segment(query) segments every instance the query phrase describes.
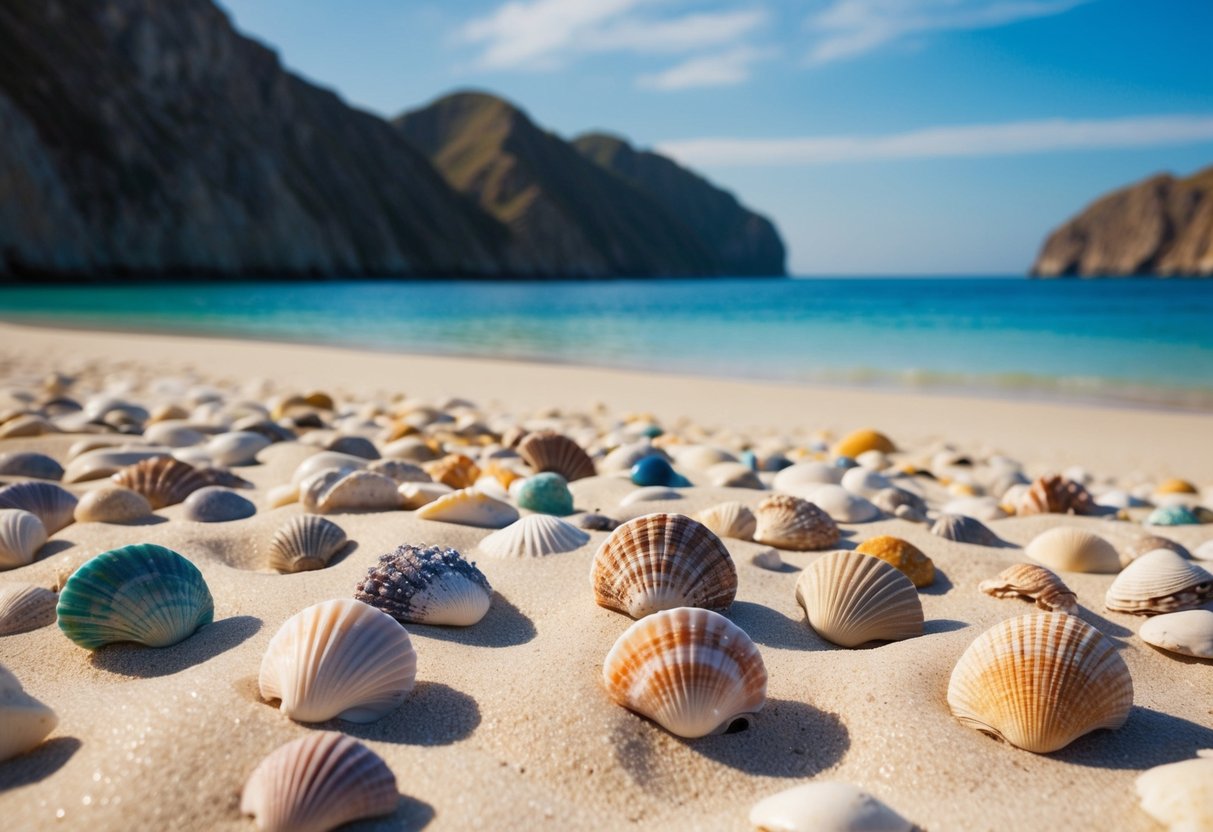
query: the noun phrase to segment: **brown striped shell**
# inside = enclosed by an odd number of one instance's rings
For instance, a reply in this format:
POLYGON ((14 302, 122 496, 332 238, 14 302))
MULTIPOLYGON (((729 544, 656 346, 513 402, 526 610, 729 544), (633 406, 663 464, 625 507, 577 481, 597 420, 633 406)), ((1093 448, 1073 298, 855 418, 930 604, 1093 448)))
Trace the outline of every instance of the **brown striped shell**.
POLYGON ((1059 475, 1039 477, 1022 496, 1016 508, 1016 514, 1025 515, 1048 513, 1085 515, 1096 513, 1098 508, 1084 486, 1059 475))
POLYGON ((827 513, 812 503, 791 495, 775 494, 765 498, 755 511, 756 525, 754 536, 756 541, 782 549, 802 551, 826 549, 836 544, 840 536, 837 525, 827 513))
POLYGON ((142 494, 149 502, 153 510, 183 502, 192 492, 215 483, 212 478, 189 464, 170 457, 161 457, 141 461, 122 469, 112 476, 112 481, 116 484, 142 494))
POLYGON ((554 472, 560 474, 568 482, 597 475, 593 461, 581 446, 567 436, 549 431, 527 434, 518 444, 517 451, 524 461, 537 472, 554 472))
POLYGON ((806 613, 810 626, 823 638, 842 647, 855 647, 868 642, 901 640, 922 635, 924 618, 921 602, 912 581, 898 569, 881 559, 853 551, 835 551, 821 556, 803 571, 796 584, 795 597, 806 613))
POLYGON ((342 528, 330 520, 316 515, 308 514, 293 517, 276 532, 270 544, 267 556, 267 564, 269 568, 281 573, 290 573, 320 569, 324 568, 335 554, 345 547, 348 539, 342 528))
POLYGON ((44 627, 56 620, 56 608, 58 597, 53 591, 41 586, 24 583, 0 584, 0 636, 26 632, 44 627))
POLYGON ((1037 607, 1043 610, 1077 614, 1078 608, 1076 596, 1054 572, 1038 564, 1018 563, 1007 568, 994 578, 979 583, 979 590, 996 598, 1023 598, 1034 601, 1037 607))
POLYGON ((1169 549, 1159 549, 1143 555, 1132 562, 1113 581, 1105 596, 1105 606, 1112 611, 1144 615, 1167 613, 1197 607, 1213 597, 1213 574, 1169 549))
POLYGON ((980 521, 966 515, 945 513, 940 515, 930 529, 931 533, 948 540, 976 545, 992 547, 1000 545, 1001 541, 998 536, 980 521))

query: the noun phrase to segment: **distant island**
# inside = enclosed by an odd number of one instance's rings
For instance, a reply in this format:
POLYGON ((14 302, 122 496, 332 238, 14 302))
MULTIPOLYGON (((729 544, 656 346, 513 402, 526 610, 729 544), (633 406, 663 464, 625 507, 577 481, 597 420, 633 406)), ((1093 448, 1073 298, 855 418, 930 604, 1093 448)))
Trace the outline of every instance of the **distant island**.
POLYGON ((1213 277, 1213 166, 1184 179, 1164 173, 1104 196, 1048 236, 1030 274, 1044 278, 1075 276, 1084 277, 1150 275, 1174 277, 1213 277))
POLYGON ((284 70, 275 52, 235 31, 225 13, 208 0, 147 3, 136 0, 12 0, 0 6, 0 280, 207 276, 224 277, 436 276, 451 277, 784 276, 785 245, 772 223, 693 172, 615 137, 595 133, 567 141, 535 125, 521 109, 488 93, 460 92, 388 121, 350 107, 334 94, 284 70))

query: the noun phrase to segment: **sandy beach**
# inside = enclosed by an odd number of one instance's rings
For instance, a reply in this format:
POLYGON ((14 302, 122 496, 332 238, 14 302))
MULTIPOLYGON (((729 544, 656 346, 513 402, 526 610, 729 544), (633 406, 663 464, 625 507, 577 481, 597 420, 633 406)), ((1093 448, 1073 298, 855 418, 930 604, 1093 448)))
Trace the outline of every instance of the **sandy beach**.
MULTIPOLYGON (((282 576, 264 569, 265 551, 277 528, 305 510, 298 502, 272 508, 268 495, 320 448, 303 440, 274 443, 233 471, 251 483, 255 516, 223 523, 192 523, 175 504, 136 524, 74 523, 53 534, 33 563, 3 572, 0 580, 52 585, 57 571, 112 548, 142 542, 162 544, 188 557, 201 571, 215 599, 215 621, 172 648, 112 645, 91 653, 70 642, 55 625, 0 638, 0 662, 61 719, 42 747, 0 765, 0 824, 9 830, 252 829, 239 810, 241 788, 258 761, 282 744, 321 728, 346 732, 374 750, 393 769, 402 798, 393 816, 360 823, 358 829, 562 829, 747 830, 749 808, 760 798, 811 779, 855 783, 925 830, 1092 829, 1145 830, 1161 828, 1138 808, 1132 782, 1142 770, 1213 748, 1213 661, 1185 658, 1150 647, 1135 635, 1145 618, 1104 610, 1104 595, 1114 575, 1064 573, 1086 621, 1112 640, 1132 673, 1135 705, 1124 728, 1084 736, 1057 753, 1037 755, 994 740, 954 720, 945 701, 949 674, 963 650, 989 626, 1033 610, 1029 603, 979 593, 977 583, 1026 558, 1021 548, 1049 527, 1078 525, 1123 548, 1143 532, 1140 509, 1123 518, 1042 514, 988 520, 987 525, 1009 545, 996 548, 949 541, 904 518, 840 524, 843 549, 880 534, 905 538, 931 557, 938 575, 920 594, 926 624, 920 637, 862 649, 839 648, 814 634, 793 594, 797 576, 821 553, 784 551, 779 571, 751 563, 763 544, 725 538, 738 572, 738 595, 727 615, 757 643, 769 676, 766 705, 746 732, 685 741, 610 701, 601 685, 603 657, 632 620, 595 605, 587 575, 605 531, 574 551, 534 559, 496 560, 477 551, 488 529, 420 519, 407 511, 331 514, 355 544, 325 569, 282 576), (375 723, 299 724, 259 698, 256 676, 268 643, 285 619, 312 603, 349 596, 377 557, 404 543, 450 545, 478 564, 495 591, 487 617, 469 629, 406 624, 418 656, 417 686, 400 707, 375 723)), ((603 430, 653 420, 667 433, 739 452, 743 445, 801 450, 868 426, 887 434, 899 447, 890 460, 922 466, 947 447, 978 462, 1000 454, 1020 462, 1029 478, 1082 467, 1093 489, 1144 490, 1171 477, 1196 484, 1192 503, 1213 504, 1213 415, 863 390, 810 388, 549 365, 399 355, 284 344, 0 325, 0 386, 9 391, 1 409, 19 407, 12 390, 38 391, 51 371, 77 379, 64 394, 77 400, 106 391, 151 408, 207 385, 226 403, 322 391, 362 423, 377 417, 368 404, 471 402, 489 424, 541 425, 566 420, 603 430)), ((624 475, 605 473, 570 483, 576 508, 625 520, 657 510, 690 514, 730 499, 755 507, 769 491, 714 486, 693 469, 684 471, 693 483, 678 499, 619 505, 635 487, 624 475)), ((0 438, 0 453, 34 450, 65 464, 77 433, 0 438)), ((1156 529, 1191 550, 1213 538, 1213 525, 1156 529)), ((921 483, 932 509, 951 496, 939 480, 921 483)), ((64 484, 80 496, 104 481, 64 484)))

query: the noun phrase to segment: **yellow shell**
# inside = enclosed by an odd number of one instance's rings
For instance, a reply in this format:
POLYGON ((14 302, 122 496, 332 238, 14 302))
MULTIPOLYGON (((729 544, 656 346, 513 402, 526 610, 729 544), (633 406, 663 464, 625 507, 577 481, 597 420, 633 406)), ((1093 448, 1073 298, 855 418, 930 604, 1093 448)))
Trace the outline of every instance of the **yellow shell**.
POLYGON ((854 551, 835 551, 821 556, 803 571, 796 585, 795 597, 806 613, 810 626, 823 638, 842 647, 855 647, 868 642, 901 640, 922 634, 924 617, 918 594, 909 578, 884 560, 854 551))
POLYGON ((1076 596, 1053 571, 1037 564, 1019 563, 1009 567, 994 578, 979 583, 980 591, 998 598, 1011 598, 1020 597, 1033 600, 1039 609, 1076 614, 1078 609, 1076 596))
POLYGON ((1156 494, 1198 494, 1199 492, 1195 485, 1186 480, 1177 478, 1171 478, 1165 480, 1159 484, 1155 490, 1156 494))
POLYGON ((854 458, 868 451, 880 451, 887 454, 896 451, 894 443, 885 435, 873 429, 861 429, 848 434, 836 443, 832 450, 833 455, 854 458))
POLYGON ((426 463, 422 466, 435 482, 439 482, 458 490, 471 487, 480 475, 480 470, 473 460, 462 454, 452 454, 433 462, 426 463))
POLYGON ((519 513, 512 505, 495 499, 473 489, 465 489, 446 494, 426 503, 416 511, 416 518, 486 528, 504 528, 519 519, 519 513))
POLYGON ((935 572, 934 565, 930 558, 912 544, 903 539, 888 535, 883 535, 866 540, 856 547, 856 551, 878 558, 888 563, 907 575, 917 588, 929 586, 934 580, 935 572))

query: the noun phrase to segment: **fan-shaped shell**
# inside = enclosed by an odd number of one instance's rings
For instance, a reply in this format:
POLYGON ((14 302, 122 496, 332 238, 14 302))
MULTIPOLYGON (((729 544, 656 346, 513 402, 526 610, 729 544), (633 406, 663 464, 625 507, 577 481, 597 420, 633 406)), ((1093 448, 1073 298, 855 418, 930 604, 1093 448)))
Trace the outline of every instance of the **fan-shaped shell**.
POLYGON ((571 551, 587 543, 590 537, 587 533, 561 518, 545 514, 535 514, 523 517, 510 525, 487 536, 480 543, 480 550, 492 558, 531 558, 571 551))
POLYGON ((125 445, 117 447, 101 447, 92 449, 72 458, 66 468, 62 480, 68 483, 75 483, 91 481, 109 477, 123 469, 145 460, 170 457, 173 448, 166 446, 136 446, 125 445))
POLYGON ((4 726, 0 733, 0 762, 34 749, 58 725, 58 717, 53 710, 25 692, 19 681, 9 670, 0 665, 0 725, 4 726))
POLYGON ((1025 554, 1033 560, 1059 571, 1100 573, 1105 574, 1118 572, 1120 568, 1120 559, 1113 546, 1100 536, 1082 529, 1073 527, 1056 527, 1039 534, 1025 548, 1025 554))
POLYGON ((308 514, 293 517, 276 532, 270 544, 267 556, 267 564, 269 568, 282 573, 290 573, 321 569, 325 567, 333 556, 346 546, 348 539, 342 528, 330 520, 316 515, 308 514))
POLYGON ((568 483, 582 478, 595 476, 596 472, 593 461, 581 446, 567 436, 549 431, 528 434, 518 445, 516 449, 524 461, 537 472, 554 472, 560 474, 568 483))
POLYGON ((922 635, 924 619, 922 606, 913 583, 905 574, 879 558, 851 551, 835 551, 821 556, 803 571, 796 585, 796 600, 804 608, 810 625, 823 638, 842 647, 855 647, 868 642, 900 640, 922 635))
POLYGON ((467 561, 454 548, 421 547, 405 544, 379 558, 379 562, 356 587, 355 598, 387 613, 399 621, 438 625, 469 626, 481 620, 490 608, 492 590, 486 578, 474 564, 467 561))
POLYGON ((1191 609, 1156 616, 1146 621, 1139 630, 1138 635, 1146 642, 1154 646, 1176 653, 1202 658, 1213 659, 1213 609, 1191 609))
POLYGON ((952 514, 941 514, 931 528, 931 532, 936 535, 952 541, 976 545, 993 547, 1001 545, 1001 539, 980 521, 975 518, 966 515, 952 514))
POLYGON ((37 551, 47 541, 47 531, 39 517, 32 513, 21 509, 5 508, 0 510, 0 571, 26 565, 32 562, 37 551))
POLYGON ((0 585, 0 636, 22 633, 46 626, 54 622, 56 618, 57 595, 47 588, 33 584, 15 583, 0 585))
POLYGON ((253 816, 258 829, 264 832, 325 832, 357 820, 391 814, 399 801, 395 776, 380 757, 360 742, 338 732, 317 732, 285 744, 263 759, 246 781, 241 798, 241 813, 253 816))
POLYGON ((74 511, 74 517, 77 522, 130 523, 148 517, 153 513, 149 500, 140 493, 115 485, 106 485, 91 491, 81 497, 74 511))
POLYGON ((188 559, 165 547, 146 543, 127 546, 99 554, 82 565, 67 579, 60 593, 57 611, 59 627, 75 644, 90 650, 115 642, 134 642, 153 647, 166 647, 180 642, 213 620, 213 599, 202 575, 188 559))
POLYGON ((661 611, 636 621, 620 636, 604 660, 603 679, 608 694, 617 703, 652 720, 679 737, 694 738, 728 731, 736 722, 760 711, 766 700, 767 673, 760 652, 746 633, 726 618, 709 610, 682 607, 661 611))
POLYGON ((1077 614, 1078 606, 1075 593, 1067 587, 1060 577, 1050 570, 1037 564, 1021 563, 1010 566, 994 578, 979 583, 980 591, 998 598, 1025 598, 1033 601, 1042 610, 1077 614))
POLYGON ((10 453, 0 453, 0 475, 27 477, 50 480, 59 480, 63 477, 64 469, 56 460, 44 454, 32 452, 12 452, 10 453))
POLYGON ((1113 581, 1105 596, 1105 606, 1112 611, 1146 615, 1173 612, 1198 606, 1213 597, 1213 574, 1169 549, 1160 549, 1145 554, 1132 562, 1113 581))
POLYGON ((416 510, 416 517, 423 519, 486 528, 503 528, 519 518, 519 512, 510 504, 492 498, 473 489, 465 489, 441 496, 416 510))
POLYGON ((300 488, 300 501, 306 510, 321 513, 353 511, 381 511, 399 508, 402 502, 395 481, 386 476, 362 470, 328 470, 304 481, 300 488))
POLYGON ((743 540, 753 540, 757 525, 757 521, 753 512, 741 502, 731 501, 715 505, 696 514, 695 519, 702 523, 720 537, 726 537, 743 540))
POLYGON ((187 463, 167 456, 143 460, 120 470, 111 477, 115 484, 143 494, 155 510, 179 503, 196 490, 214 484, 212 478, 187 463))
POLYGON ((77 498, 59 485, 47 482, 22 482, 0 488, 0 509, 20 509, 36 515, 44 527, 48 535, 52 535, 73 522, 77 498))
POLYGON ((1158 549, 1168 549, 1175 552, 1183 557, 1188 558, 1192 556, 1186 547, 1168 538, 1156 535, 1141 535, 1120 549, 1120 562, 1122 568, 1146 553, 1158 549))
POLYGON ((1091 496, 1080 483, 1056 475, 1038 478, 1024 494, 1016 507, 1016 514, 1023 515, 1049 513, 1085 515, 1097 513, 1098 508, 1091 496))
POLYGON ((951 676, 946 699, 953 714, 962 723, 1029 751, 1045 754, 1063 748, 1078 737, 1101 728, 1118 729, 1128 717, 1133 701, 1133 685, 1129 670, 1112 643, 1093 627, 1076 617, 1062 613, 1038 613, 1005 620, 980 635, 962 655, 951 676))
POLYGON ((338 599, 309 606, 286 621, 271 640, 262 661, 259 679, 260 696, 267 700, 281 700, 280 711, 299 722, 320 722, 336 717, 359 724, 375 721, 399 706, 415 684, 416 655, 406 630, 391 616, 355 599, 338 599))
POLYGON ((761 832, 911 832, 913 826, 884 803, 849 783, 827 781, 805 783, 764 798, 753 806, 749 815, 750 823, 761 832))
POLYGON ((591 581, 597 605, 639 618, 658 611, 680 607, 699 607, 715 610, 726 610, 733 602, 737 588, 737 572, 728 551, 716 536, 704 525, 681 514, 651 514, 634 519, 618 527, 597 551, 591 567, 591 581))
POLYGON ((755 512, 756 521, 755 540, 777 548, 802 551, 826 549, 838 542, 840 534, 837 526, 828 514, 813 504, 797 497, 777 494, 764 498, 755 512))
POLYGON ((1213 828, 1213 750, 1200 750, 1196 758, 1154 767, 1137 776, 1135 786, 1143 811, 1173 832, 1207 832, 1213 828))

